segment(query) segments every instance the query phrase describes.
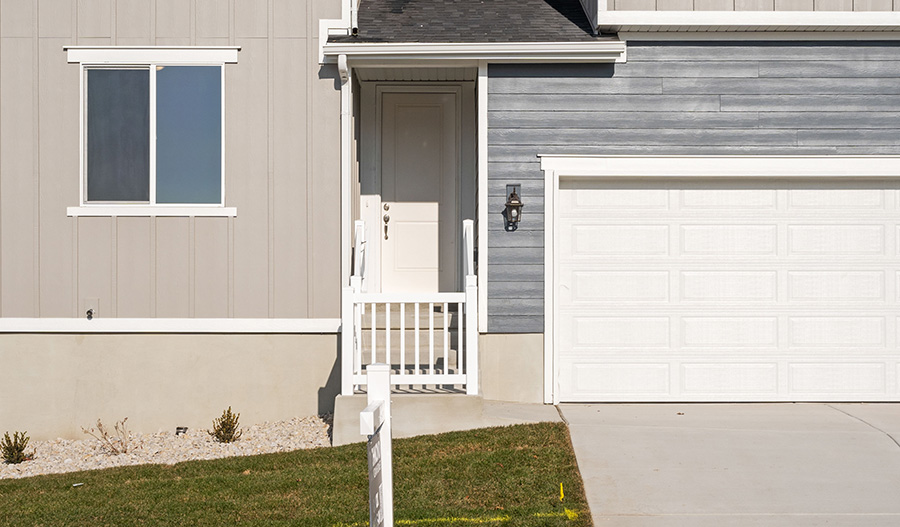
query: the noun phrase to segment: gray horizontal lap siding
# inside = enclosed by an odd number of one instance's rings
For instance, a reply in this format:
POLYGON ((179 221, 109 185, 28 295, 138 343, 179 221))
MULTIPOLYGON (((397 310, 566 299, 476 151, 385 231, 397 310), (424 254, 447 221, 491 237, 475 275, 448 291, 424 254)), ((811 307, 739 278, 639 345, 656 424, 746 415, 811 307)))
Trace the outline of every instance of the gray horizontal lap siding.
POLYGON ((900 44, 883 42, 628 43, 628 63, 583 65, 493 65, 489 66, 488 161, 489 212, 488 327, 489 332, 543 332, 543 325, 543 178, 537 154, 715 155, 720 154, 775 155, 900 154, 900 44), (502 214, 506 184, 521 183, 524 205, 522 225, 514 232, 504 232, 502 214))

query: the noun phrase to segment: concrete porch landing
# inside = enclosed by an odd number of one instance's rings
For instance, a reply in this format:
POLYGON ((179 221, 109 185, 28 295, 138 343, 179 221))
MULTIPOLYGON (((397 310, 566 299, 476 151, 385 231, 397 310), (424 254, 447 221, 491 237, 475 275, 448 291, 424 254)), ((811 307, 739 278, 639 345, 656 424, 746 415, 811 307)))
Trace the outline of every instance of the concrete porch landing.
MULTIPOLYGON (((392 398, 393 438, 399 438, 487 427, 540 422, 561 422, 560 417, 555 407, 550 405, 515 403, 485 400, 481 397, 461 394, 394 394, 392 398)), ((366 406, 367 397, 364 393, 350 396, 338 396, 335 401, 332 443, 336 446, 365 441, 365 437, 359 434, 359 414, 366 406)))

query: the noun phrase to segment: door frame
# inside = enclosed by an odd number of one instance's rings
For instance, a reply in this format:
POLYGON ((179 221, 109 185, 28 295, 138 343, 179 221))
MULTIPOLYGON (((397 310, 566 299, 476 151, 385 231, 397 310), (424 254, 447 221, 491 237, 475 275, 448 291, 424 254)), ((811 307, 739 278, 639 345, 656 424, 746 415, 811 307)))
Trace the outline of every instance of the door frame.
POLYGON ((545 182, 544 279, 544 403, 560 404, 558 345, 559 337, 557 309, 558 305, 555 294, 558 266, 556 257, 559 242, 557 214, 561 179, 570 180, 608 178, 700 178, 711 179, 759 178, 841 180, 866 179, 900 179, 900 156, 889 155, 879 156, 789 156, 743 155, 695 156, 561 155, 539 154, 545 182))
MULTIPOLYGON (((457 224, 467 217, 475 218, 475 81, 438 82, 430 81, 405 82, 391 81, 361 81, 360 85, 359 190, 359 216, 366 224, 366 240, 380 240, 367 246, 367 292, 381 292, 381 184, 383 95, 388 94, 450 94, 456 96, 456 140, 457 148, 456 201, 457 224)), ((461 286, 462 252, 461 229, 457 228, 456 283, 457 291, 461 286)))

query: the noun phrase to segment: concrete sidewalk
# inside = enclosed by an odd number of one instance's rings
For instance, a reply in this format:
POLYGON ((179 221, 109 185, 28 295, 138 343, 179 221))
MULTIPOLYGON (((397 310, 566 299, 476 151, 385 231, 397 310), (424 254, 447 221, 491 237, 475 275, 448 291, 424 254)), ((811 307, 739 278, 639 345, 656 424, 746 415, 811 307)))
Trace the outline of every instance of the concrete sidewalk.
POLYGON ((670 527, 674 526, 719 527, 754 526, 900 526, 900 404, 635 404, 575 405, 560 405, 567 419, 595 525, 670 527))

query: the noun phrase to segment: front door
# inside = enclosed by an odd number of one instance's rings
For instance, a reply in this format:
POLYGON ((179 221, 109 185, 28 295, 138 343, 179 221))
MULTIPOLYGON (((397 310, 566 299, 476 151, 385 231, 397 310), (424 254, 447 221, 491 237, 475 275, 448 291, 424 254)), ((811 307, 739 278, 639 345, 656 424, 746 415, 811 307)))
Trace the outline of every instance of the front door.
POLYGON ((381 289, 386 292, 432 292, 457 290, 457 176, 459 168, 459 128, 457 93, 383 93, 381 128, 381 217, 379 237, 381 241, 381 289))

